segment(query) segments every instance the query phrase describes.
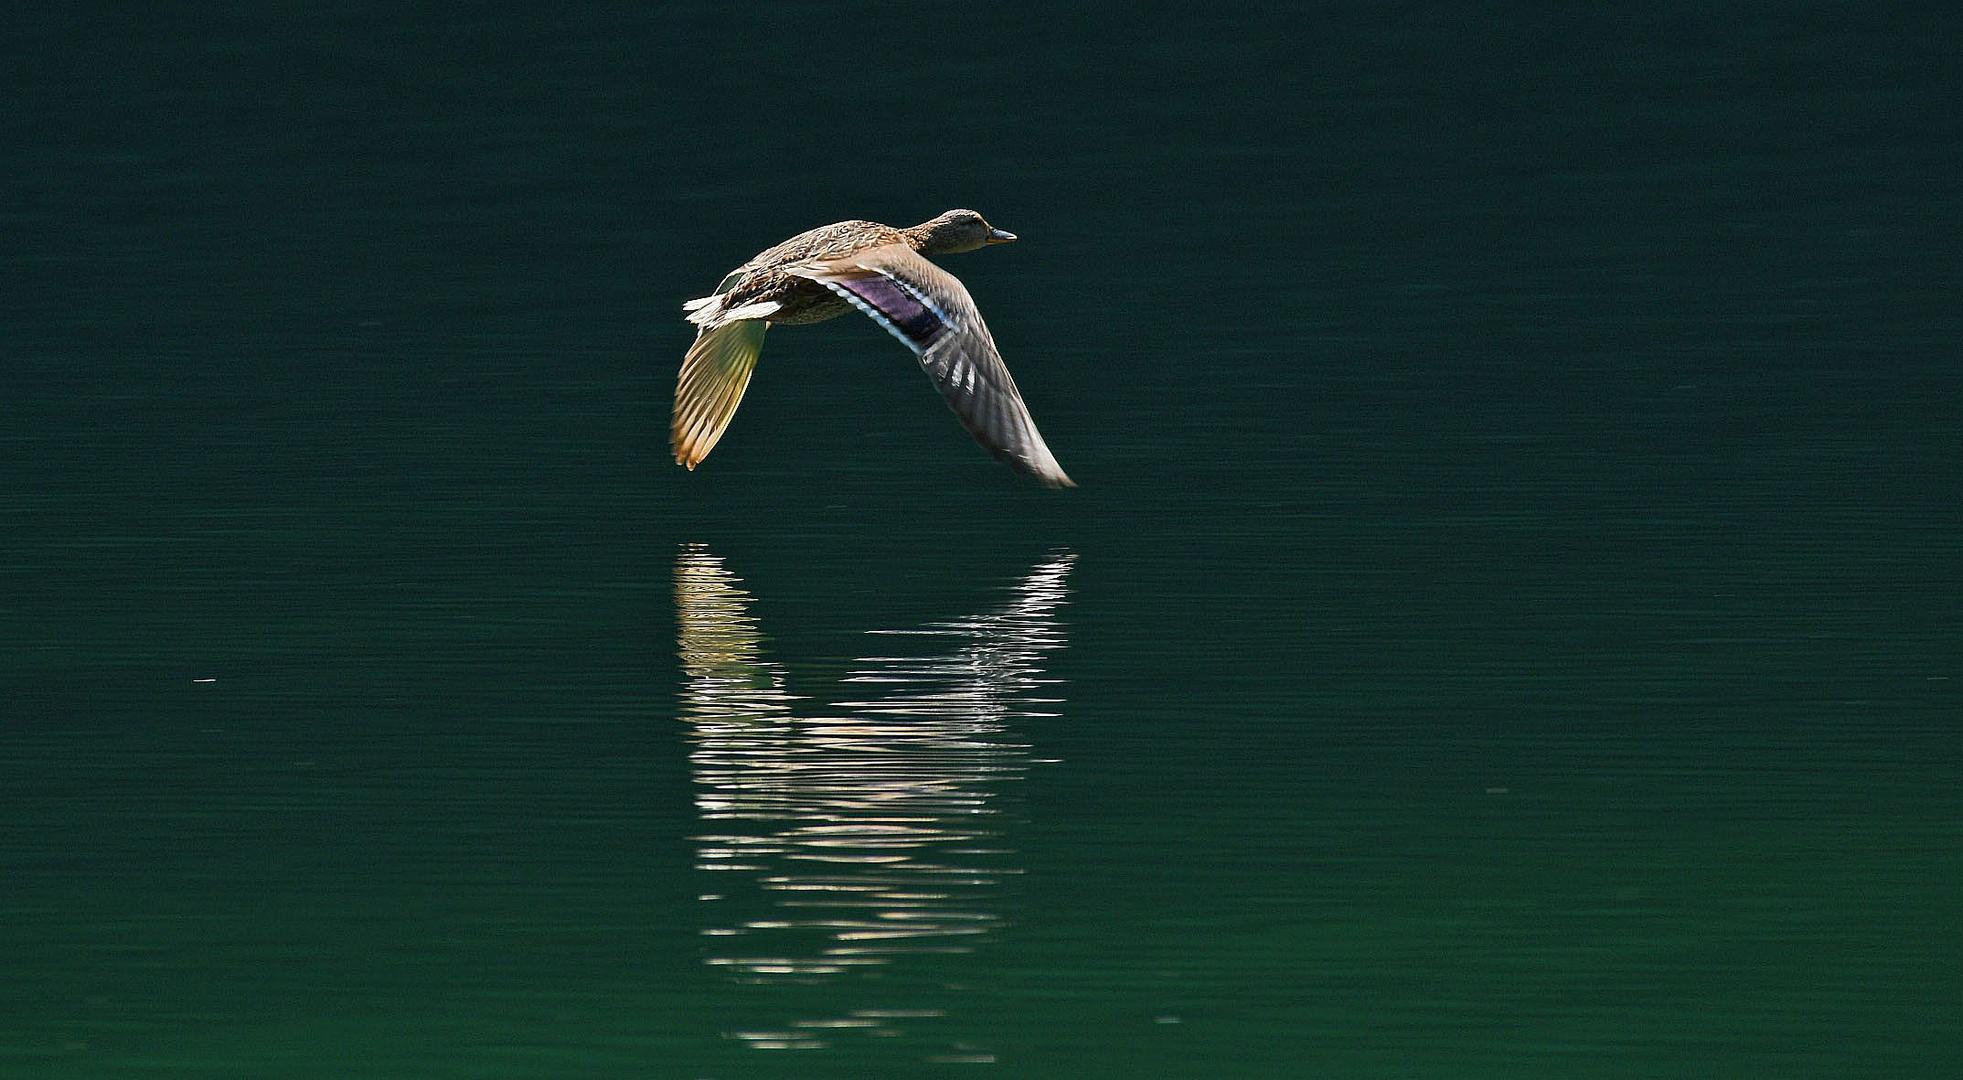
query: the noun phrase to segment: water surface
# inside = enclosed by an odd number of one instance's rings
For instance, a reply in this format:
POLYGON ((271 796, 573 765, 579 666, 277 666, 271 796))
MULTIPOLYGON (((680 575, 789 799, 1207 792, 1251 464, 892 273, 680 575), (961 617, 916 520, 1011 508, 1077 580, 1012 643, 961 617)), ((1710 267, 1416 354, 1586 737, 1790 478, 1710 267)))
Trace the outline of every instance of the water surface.
POLYGON ((898 16, 865 6, 770 5, 738 34, 719 5, 468 19, 355 8, 49 16, 16 38, 5 139, 0 452, 0 1076, 1296 1076, 1935 1076, 1958 1073, 1959 709, 1957 167, 1943 35, 1905 15, 1664 11, 1624 20, 1472 8, 1185 11, 1170 23, 1097 7, 898 16), (947 262, 971 288, 1075 492, 1039 491, 973 448, 903 352, 869 322, 779 331, 729 436, 694 474, 672 466, 663 443, 684 300, 772 240, 844 216, 908 222, 965 204, 1024 240, 947 262))

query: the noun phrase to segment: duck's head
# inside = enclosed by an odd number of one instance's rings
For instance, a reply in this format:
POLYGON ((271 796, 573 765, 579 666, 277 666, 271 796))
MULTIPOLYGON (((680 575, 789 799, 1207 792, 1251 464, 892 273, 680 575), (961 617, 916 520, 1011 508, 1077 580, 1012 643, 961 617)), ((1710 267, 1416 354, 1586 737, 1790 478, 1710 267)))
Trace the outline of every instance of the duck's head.
POLYGON ((961 253, 976 250, 984 246, 1011 242, 1017 239, 1015 234, 992 227, 978 212, 956 208, 906 231, 916 250, 924 254, 961 253))

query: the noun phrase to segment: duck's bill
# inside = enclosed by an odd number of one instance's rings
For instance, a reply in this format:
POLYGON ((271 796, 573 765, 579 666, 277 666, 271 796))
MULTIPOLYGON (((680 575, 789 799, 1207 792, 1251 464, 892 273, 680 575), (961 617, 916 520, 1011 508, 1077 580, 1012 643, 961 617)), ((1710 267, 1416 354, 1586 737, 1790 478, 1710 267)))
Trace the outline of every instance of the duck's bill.
POLYGON ((986 244, 999 244, 1012 242, 1018 239, 1016 234, 997 228, 991 228, 986 240, 986 244))

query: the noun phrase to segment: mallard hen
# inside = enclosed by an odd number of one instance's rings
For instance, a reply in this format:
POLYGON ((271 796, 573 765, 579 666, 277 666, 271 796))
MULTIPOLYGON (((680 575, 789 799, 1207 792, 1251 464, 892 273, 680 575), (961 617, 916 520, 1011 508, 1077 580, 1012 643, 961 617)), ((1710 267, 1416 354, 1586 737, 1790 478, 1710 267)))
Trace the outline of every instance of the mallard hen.
POLYGON ((763 251, 724 277, 714 293, 683 305, 699 334, 682 362, 675 397, 670 439, 678 462, 693 471, 725 432, 748 384, 768 326, 816 323, 859 309, 909 348, 972 436, 991 453, 1052 488, 1074 486, 1048 449, 965 286, 924 256, 965 252, 1017 239, 1014 234, 992 227, 974 211, 954 210, 905 230, 870 221, 843 221, 805 232, 763 251))

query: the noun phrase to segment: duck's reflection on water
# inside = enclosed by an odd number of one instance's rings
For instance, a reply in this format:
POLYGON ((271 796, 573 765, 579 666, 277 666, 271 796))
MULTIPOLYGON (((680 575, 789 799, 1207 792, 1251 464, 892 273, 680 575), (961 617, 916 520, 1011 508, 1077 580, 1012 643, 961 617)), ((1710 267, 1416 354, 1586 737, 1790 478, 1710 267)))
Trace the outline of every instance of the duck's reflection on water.
MULTIPOLYGON (((985 613, 905 631, 878 631, 879 654, 855 660, 846 683, 865 697, 822 710, 787 692, 785 670, 765 657, 749 594, 716 556, 689 546, 675 563, 678 634, 685 683, 682 704, 703 831, 695 840, 712 915, 706 962, 745 982, 821 983, 892 963, 909 954, 965 952, 1004 923, 998 882, 1018 872, 1002 832, 997 792, 1029 770, 1032 750, 1014 731, 1016 719, 1054 710, 1056 680, 1044 675, 1044 654, 1064 646, 1064 627, 1057 621, 1074 555, 1054 554, 1012 587, 1008 601, 985 613)), ((815 1048, 837 1029, 863 1028, 887 1035, 906 1010, 865 1008, 796 1022, 790 1030, 729 1032, 760 1048, 815 1048)))

